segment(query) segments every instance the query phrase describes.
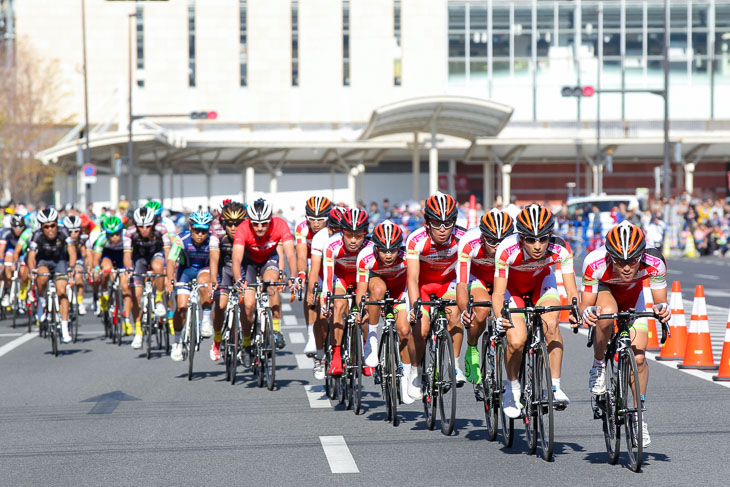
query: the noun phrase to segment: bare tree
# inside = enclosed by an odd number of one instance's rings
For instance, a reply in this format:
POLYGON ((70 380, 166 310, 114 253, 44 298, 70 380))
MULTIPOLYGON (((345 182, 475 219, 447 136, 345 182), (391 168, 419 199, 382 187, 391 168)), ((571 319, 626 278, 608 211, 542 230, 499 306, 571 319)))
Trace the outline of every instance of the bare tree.
POLYGON ((68 94, 63 85, 58 60, 44 58, 36 53, 27 42, 21 39, 14 45, 14 51, 5 48, 0 54, 0 172, 3 200, 33 201, 52 190, 54 169, 43 165, 33 157, 36 152, 52 145, 60 136, 64 125, 68 125, 72 119, 60 116, 60 103, 68 94))

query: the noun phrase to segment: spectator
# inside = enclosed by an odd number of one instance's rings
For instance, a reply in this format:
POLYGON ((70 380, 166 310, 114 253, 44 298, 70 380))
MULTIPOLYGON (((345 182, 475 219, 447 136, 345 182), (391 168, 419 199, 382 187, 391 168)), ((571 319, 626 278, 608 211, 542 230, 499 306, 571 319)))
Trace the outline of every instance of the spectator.
POLYGON ((392 219, 393 217, 393 211, 387 198, 386 197, 383 201, 382 208, 382 213, 381 215, 383 220, 388 219, 392 219))
POLYGON ((377 203, 374 200, 370 205, 370 209, 369 214, 371 223, 376 224, 380 222, 381 221, 381 217, 377 203))

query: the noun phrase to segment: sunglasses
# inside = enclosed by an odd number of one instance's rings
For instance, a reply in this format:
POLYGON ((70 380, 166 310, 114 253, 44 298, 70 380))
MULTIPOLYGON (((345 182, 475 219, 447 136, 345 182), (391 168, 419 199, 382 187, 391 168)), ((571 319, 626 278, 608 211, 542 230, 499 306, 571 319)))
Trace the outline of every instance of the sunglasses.
POLYGON ((121 236, 122 232, 122 230, 120 230, 116 232, 110 234, 111 237, 120 236, 121 236))
POLYGON ((454 221, 444 222, 443 221, 439 223, 435 224, 433 222, 429 221, 429 226, 433 229, 435 230, 442 229, 448 230, 454 227, 455 223, 454 221))
POLYGON ((390 249, 378 249, 378 251, 380 254, 391 255, 397 253, 399 249, 392 248, 390 249))
POLYGON ((258 227, 262 228, 266 226, 270 223, 271 220, 265 220, 267 221, 259 222, 253 222, 252 220, 251 225, 254 227, 258 227))
POLYGON ((154 226, 152 225, 145 225, 143 226, 137 225, 138 228, 151 228, 154 226))
POLYGON ((240 223, 240 221, 228 221, 223 224, 227 227, 237 227, 240 223))
POLYGON ((57 225, 55 224, 45 224, 41 226, 43 227, 41 228, 46 229, 53 229, 57 227, 57 225))
POLYGON ((349 239, 354 238, 364 238, 365 236, 365 232, 355 232, 344 230, 343 235, 344 237, 349 239))
POLYGON ((193 228, 192 231, 193 233, 200 234, 205 234, 209 232, 209 230, 207 229, 193 228))
POLYGON ((327 220, 329 218, 325 217, 318 218, 312 217, 307 217, 307 220, 311 222, 323 222, 327 220))
POLYGON ((501 240, 493 238, 483 237, 483 242, 488 246, 493 248, 498 246, 501 241, 501 240))
POLYGON ((622 267, 629 266, 633 266, 639 262, 640 258, 639 256, 633 258, 624 260, 625 259, 619 259, 611 257, 613 261, 617 266, 622 267))
POLYGON ((528 236, 522 237, 522 239, 525 243, 532 244, 539 242, 543 244, 548 242, 550 239, 550 235, 543 235, 545 236, 537 237, 539 238, 528 236))

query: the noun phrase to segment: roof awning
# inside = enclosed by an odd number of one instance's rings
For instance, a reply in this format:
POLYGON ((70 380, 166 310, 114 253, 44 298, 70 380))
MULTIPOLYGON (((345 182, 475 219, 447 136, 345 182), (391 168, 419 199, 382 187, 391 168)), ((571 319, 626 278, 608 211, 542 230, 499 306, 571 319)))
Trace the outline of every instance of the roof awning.
POLYGON ((412 133, 422 132, 443 134, 469 140, 474 140, 481 137, 494 137, 498 135, 513 114, 513 107, 478 98, 455 96, 430 96, 409 99, 386 105, 374 110, 368 124, 359 138, 364 140, 391 134, 412 133))

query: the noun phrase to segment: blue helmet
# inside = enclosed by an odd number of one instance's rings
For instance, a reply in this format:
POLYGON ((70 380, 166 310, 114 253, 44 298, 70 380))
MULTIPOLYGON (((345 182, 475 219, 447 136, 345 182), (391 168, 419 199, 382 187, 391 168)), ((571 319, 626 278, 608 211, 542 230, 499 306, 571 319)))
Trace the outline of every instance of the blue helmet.
POLYGON ((213 220, 211 213, 204 211, 196 211, 189 216, 189 223, 193 228, 202 229, 209 229, 210 225, 213 220))

